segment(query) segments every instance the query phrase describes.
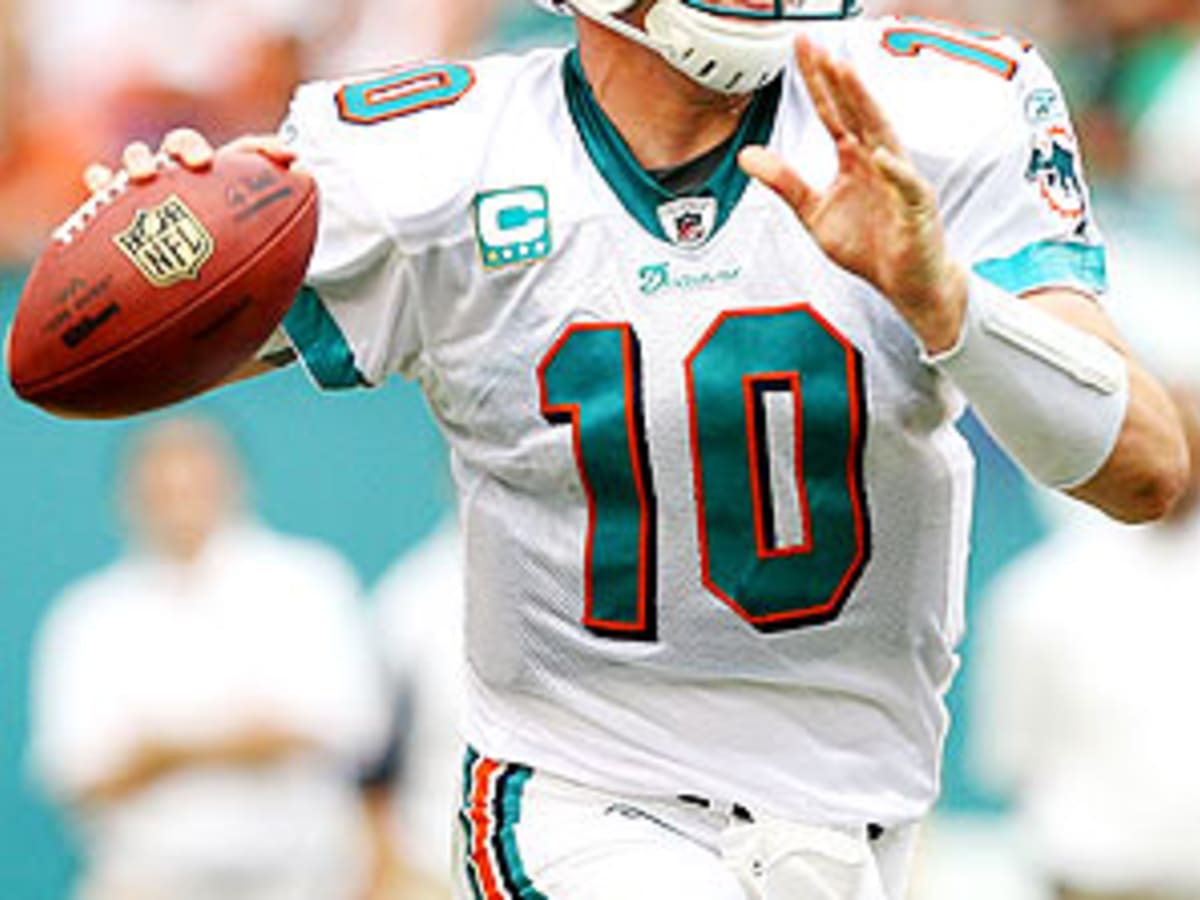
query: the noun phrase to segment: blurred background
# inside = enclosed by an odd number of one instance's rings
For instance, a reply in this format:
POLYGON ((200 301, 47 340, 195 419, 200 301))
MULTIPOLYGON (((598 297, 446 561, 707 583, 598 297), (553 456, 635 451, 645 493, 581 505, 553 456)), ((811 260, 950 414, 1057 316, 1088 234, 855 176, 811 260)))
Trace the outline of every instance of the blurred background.
MULTIPOLYGON (((1156 900, 1200 897, 1200 828, 1200 717, 1192 692, 1200 679, 1187 600, 1200 605, 1200 532, 1186 516, 1159 532, 1115 530, 1032 489, 969 419, 963 425, 981 460, 963 671, 951 699, 955 720, 944 772, 945 796, 927 833, 913 898, 1156 900), (1027 612, 1032 596, 1037 610, 1064 601, 1057 621, 1027 612), (1143 849, 1122 837, 1151 829, 1143 849)), ((175 124, 199 125, 217 140, 277 126, 297 80, 415 59, 569 41, 570 22, 541 13, 524 0, 0 0, 0 320, 9 320, 26 270, 52 229, 84 198, 79 176, 87 161, 112 158, 132 139, 152 141, 175 124)), ((387 689, 392 749, 351 775, 363 789, 374 853, 390 866, 364 889, 375 899, 440 896, 435 870, 408 820, 427 799, 411 795, 411 783, 435 783, 420 767, 454 717, 414 672, 431 670, 456 652, 427 638, 409 593, 448 595, 444 608, 454 610, 455 549, 446 534, 450 494, 441 447, 416 388, 403 384, 343 397, 319 396, 296 368, 232 389, 187 406, 230 436, 245 482, 245 506, 272 529, 317 540, 349 562, 362 586, 354 602, 379 642, 379 680, 387 689)), ((1033 40, 1053 62, 1075 111, 1101 222, 1112 246, 1112 312, 1144 358, 1178 389, 1182 407, 1194 410, 1200 363, 1200 4, 1193 0, 896 0, 871 9, 997 26, 1033 40)), ((61 423, 15 401, 6 382, 0 389, 0 599, 0 895, 17 900, 71 897, 87 829, 30 758, 34 659, 47 613, 64 588, 119 557, 126 540, 119 472, 132 435, 154 420, 107 425, 61 423)))

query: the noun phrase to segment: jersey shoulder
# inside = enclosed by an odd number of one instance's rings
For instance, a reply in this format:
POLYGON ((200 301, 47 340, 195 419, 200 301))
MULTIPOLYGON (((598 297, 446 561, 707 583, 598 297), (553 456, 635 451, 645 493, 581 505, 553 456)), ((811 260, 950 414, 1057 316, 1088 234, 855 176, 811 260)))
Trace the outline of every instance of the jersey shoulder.
POLYGON ((1032 129, 1059 122, 1069 126, 1068 108, 1053 73, 1033 44, 1004 32, 921 17, 907 16, 862 19, 827 27, 822 41, 834 56, 852 64, 904 143, 917 158, 955 160, 984 146, 999 149, 1016 141, 1028 143, 1032 129))
POLYGON ((436 61, 395 68, 358 77, 309 83, 298 89, 283 129, 285 139, 297 151, 301 165, 315 175, 325 204, 361 206, 400 242, 437 240, 477 192, 497 144, 494 137, 500 130, 526 133, 530 158, 536 156, 552 92, 558 89, 562 50, 540 50, 521 55, 499 55, 471 61, 436 61))

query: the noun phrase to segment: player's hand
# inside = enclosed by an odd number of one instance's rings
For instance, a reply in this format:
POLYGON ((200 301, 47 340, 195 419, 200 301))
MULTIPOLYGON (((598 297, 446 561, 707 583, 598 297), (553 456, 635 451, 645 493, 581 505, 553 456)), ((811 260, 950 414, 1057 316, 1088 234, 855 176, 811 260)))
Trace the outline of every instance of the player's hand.
POLYGON ((825 194, 815 190, 775 154, 759 146, 744 149, 739 162, 748 175, 764 183, 788 203, 826 254, 840 266, 871 283, 891 301, 932 354, 952 347, 958 338, 966 303, 966 273, 947 258, 941 220, 934 191, 913 166, 881 111, 850 66, 838 63, 802 36, 796 41, 796 56, 819 117, 837 145, 839 173, 825 194))
MULTIPOLYGON (((168 132, 156 154, 146 143, 136 142, 126 148, 122 157, 122 170, 132 184, 142 184, 153 181, 164 164, 170 161, 193 171, 203 171, 210 167, 217 151, 205 137, 193 129, 181 128, 168 132)), ((244 136, 227 145, 225 149, 241 152, 256 152, 284 166, 290 166, 296 159, 295 153, 276 136, 244 136)), ((117 172, 104 164, 92 164, 84 172, 84 182, 90 192, 97 193, 109 187, 117 177, 117 172)))

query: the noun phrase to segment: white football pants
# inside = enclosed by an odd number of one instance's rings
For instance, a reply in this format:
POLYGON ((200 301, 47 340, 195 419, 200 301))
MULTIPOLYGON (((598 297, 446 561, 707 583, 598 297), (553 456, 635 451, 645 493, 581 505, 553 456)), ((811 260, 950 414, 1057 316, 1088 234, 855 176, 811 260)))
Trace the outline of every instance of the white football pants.
POLYGON ((904 900, 917 826, 890 829, 872 841, 866 834, 764 819, 742 808, 719 809, 699 798, 650 800, 606 793, 542 773, 468 754, 455 846, 455 900, 904 900))

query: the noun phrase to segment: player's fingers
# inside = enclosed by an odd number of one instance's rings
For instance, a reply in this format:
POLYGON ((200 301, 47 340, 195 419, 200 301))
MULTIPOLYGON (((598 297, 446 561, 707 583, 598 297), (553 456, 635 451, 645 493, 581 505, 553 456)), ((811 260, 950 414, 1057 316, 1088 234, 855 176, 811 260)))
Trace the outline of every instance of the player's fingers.
POLYGON ((847 132, 865 143, 868 139, 866 128, 853 97, 846 93, 841 79, 844 66, 834 63, 827 55, 817 60, 817 65, 826 86, 826 92, 830 102, 835 105, 839 118, 847 132))
POLYGON ((180 128, 170 131, 162 142, 161 152, 191 170, 202 170, 211 165, 216 151, 206 138, 194 129, 188 128, 180 128))
POLYGON ((115 174, 111 168, 103 164, 95 163, 88 166, 83 173, 83 181, 89 193, 97 193, 108 187, 114 180, 115 174))
POLYGON ((280 138, 272 135, 254 135, 239 138, 230 143, 227 149, 239 152, 253 152, 258 153, 284 166, 288 166, 297 159, 297 153, 280 138))
POLYGON ((894 154, 898 155, 902 153, 901 145, 890 123, 855 71, 849 65, 836 65, 831 67, 838 86, 836 93, 843 107, 850 110, 848 114, 856 124, 857 132, 867 145, 873 148, 880 146, 886 147, 894 154))
POLYGON ((135 142, 127 147, 123 153, 122 164, 129 176, 130 180, 136 183, 152 180, 157 174, 158 168, 158 160, 147 144, 141 142, 135 142))
POLYGON ((747 175, 761 182, 780 196, 796 213, 805 224, 809 224, 820 204, 821 196, 775 154, 762 147, 752 146, 744 149, 739 155, 739 164, 747 175))
POLYGON ((897 155, 887 148, 882 146, 876 148, 872 154, 872 160, 882 174, 897 191, 907 206, 916 211, 923 211, 933 204, 932 192, 928 184, 906 157, 897 155))
POLYGON ((830 88, 828 71, 822 66, 822 60, 827 61, 827 55, 804 36, 798 36, 795 42, 795 51, 797 62, 818 116, 836 142, 848 133, 847 128, 839 113, 830 88))

